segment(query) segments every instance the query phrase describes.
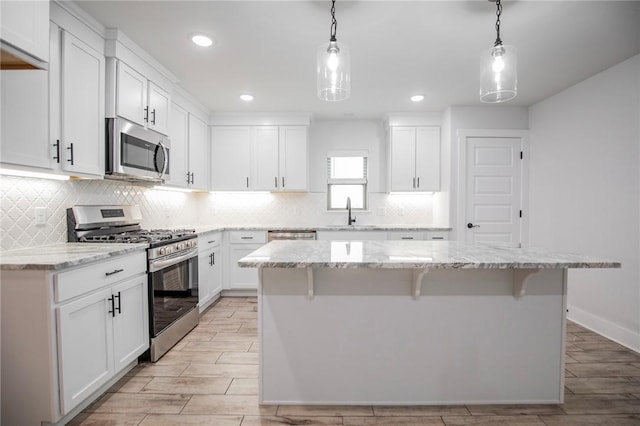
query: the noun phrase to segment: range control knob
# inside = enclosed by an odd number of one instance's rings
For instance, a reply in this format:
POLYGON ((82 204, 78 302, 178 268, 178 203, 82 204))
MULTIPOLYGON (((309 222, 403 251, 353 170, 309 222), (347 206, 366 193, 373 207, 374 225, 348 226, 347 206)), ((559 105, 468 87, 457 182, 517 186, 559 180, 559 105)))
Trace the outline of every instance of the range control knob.
POLYGON ((160 248, 158 251, 160 255, 165 255, 166 253, 166 249, 163 247, 164 248, 160 248))

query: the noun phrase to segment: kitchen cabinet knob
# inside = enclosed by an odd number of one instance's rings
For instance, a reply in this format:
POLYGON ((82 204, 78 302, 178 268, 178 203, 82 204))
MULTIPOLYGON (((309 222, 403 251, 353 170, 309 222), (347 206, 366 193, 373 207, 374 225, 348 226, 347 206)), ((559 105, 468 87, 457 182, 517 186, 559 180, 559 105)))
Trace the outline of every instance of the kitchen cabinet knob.
POLYGON ((467 224, 467 228, 470 229, 478 227, 480 227, 480 225, 475 225, 470 222, 468 223, 467 224))

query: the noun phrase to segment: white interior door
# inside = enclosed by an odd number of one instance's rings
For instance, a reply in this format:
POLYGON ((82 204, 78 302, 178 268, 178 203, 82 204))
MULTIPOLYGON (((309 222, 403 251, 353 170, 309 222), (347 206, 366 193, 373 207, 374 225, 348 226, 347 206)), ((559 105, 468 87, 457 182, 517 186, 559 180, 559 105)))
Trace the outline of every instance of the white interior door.
POLYGON ((522 207, 522 139, 517 137, 466 137, 466 214, 464 226, 465 240, 471 242, 502 242, 514 244, 520 244, 522 240, 521 215, 522 207))

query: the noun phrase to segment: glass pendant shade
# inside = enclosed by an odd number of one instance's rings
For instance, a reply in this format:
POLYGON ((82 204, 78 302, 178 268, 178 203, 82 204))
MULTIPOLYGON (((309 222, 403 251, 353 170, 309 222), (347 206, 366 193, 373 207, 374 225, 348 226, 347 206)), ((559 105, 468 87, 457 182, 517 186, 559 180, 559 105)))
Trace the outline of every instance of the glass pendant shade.
POLYGON ((330 41, 318 47, 317 56, 317 94, 319 99, 327 101, 341 101, 349 98, 350 94, 350 54, 348 46, 342 43, 338 45, 337 41, 330 41))
POLYGON ((515 47, 510 45, 497 45, 482 53, 480 64, 480 101, 487 103, 498 103, 507 101, 513 99, 517 94, 517 52, 515 47))

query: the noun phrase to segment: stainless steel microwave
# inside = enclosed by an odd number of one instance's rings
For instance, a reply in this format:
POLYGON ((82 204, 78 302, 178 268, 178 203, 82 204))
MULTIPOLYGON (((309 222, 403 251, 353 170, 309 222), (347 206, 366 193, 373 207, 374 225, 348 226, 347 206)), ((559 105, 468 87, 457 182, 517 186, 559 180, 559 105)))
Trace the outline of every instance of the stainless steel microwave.
POLYGON ((169 177, 170 139, 165 136, 137 125, 122 118, 106 118, 106 159, 105 178, 123 180, 131 182, 161 183, 169 177))

